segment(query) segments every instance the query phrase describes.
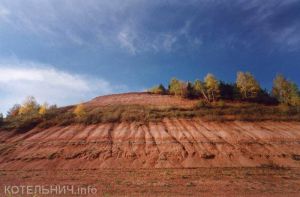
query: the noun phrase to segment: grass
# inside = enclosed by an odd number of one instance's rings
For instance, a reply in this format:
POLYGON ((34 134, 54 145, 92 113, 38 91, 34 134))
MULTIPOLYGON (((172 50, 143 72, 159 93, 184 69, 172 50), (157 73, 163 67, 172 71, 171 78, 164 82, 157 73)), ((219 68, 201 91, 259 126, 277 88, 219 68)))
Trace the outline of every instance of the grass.
POLYGON ((17 117, 12 119, 6 120, 1 127, 7 130, 15 130, 24 132, 37 126, 41 128, 48 128, 54 126, 65 126, 73 124, 83 124, 88 125, 102 123, 133 122, 138 122, 143 123, 159 121, 165 118, 184 118, 189 119, 196 118, 200 118, 207 121, 232 121, 236 120, 245 121, 264 121, 268 120, 275 121, 300 121, 300 107, 294 107, 282 105, 277 105, 269 106, 261 104, 251 103, 231 103, 222 101, 217 103, 207 104, 201 103, 189 108, 175 107, 153 106, 129 105, 106 106, 100 107, 86 107, 86 111, 85 116, 79 119, 73 114, 74 106, 59 108, 49 111, 42 117, 37 116, 27 117, 17 117))

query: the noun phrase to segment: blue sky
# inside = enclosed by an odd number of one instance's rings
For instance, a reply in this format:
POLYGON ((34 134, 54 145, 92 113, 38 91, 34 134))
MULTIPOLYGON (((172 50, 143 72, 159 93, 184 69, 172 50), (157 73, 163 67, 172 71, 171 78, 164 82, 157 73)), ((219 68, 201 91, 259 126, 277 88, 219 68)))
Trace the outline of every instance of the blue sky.
POLYGON ((143 90, 161 82, 166 84, 172 76, 185 80, 201 79, 209 72, 215 74, 219 79, 227 81, 235 81, 236 71, 250 71, 255 75, 263 87, 271 88, 272 80, 277 73, 281 73, 290 79, 300 84, 300 0, 197 0, 89 0, 0 0, 0 111, 4 112, 15 103, 20 103, 26 96, 31 95, 35 96, 39 102, 56 103, 60 105, 65 105, 87 100, 95 96, 112 93, 143 90))

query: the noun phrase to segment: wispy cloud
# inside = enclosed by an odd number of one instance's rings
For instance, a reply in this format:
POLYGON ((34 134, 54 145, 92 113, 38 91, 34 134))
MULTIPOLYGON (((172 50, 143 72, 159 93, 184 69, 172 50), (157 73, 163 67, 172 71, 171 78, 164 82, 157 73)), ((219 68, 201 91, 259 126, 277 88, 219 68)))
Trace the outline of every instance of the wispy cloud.
POLYGON ((137 50, 137 45, 136 47, 134 42, 136 38, 136 36, 133 32, 128 29, 123 29, 125 30, 120 31, 118 35, 118 40, 120 43, 121 47, 123 47, 127 49, 128 49, 131 54, 136 54, 137 50))
POLYGON ((86 100, 99 95, 107 94, 126 90, 126 86, 114 86, 109 81, 102 79, 98 79, 78 74, 71 73, 56 69, 53 66, 32 62, 9 61, 11 62, 0 62, 0 97, 1 95, 0 104, 0 112, 4 112, 15 103, 20 103, 25 97, 30 95, 36 97, 39 102, 48 102, 53 104, 64 105, 76 103, 86 100))
POLYGON ((271 48, 276 48, 281 45, 294 50, 299 48, 300 38, 299 22, 300 18, 299 12, 300 2, 296 0, 268 0, 264 1, 258 0, 239 0, 217 1, 201 0, 175 1, 164 0, 158 1, 136 0, 90 0, 86 1, 80 0, 69 1, 65 0, 46 0, 42 1, 30 0, 26 1, 18 0, 2 0, 0 4, 0 18, 6 18, 6 24, 22 32, 31 33, 57 44, 92 45, 126 50, 130 54, 135 55, 142 52, 155 52, 159 51, 172 52, 179 49, 183 49, 204 44, 216 46, 253 46, 260 45, 263 41, 265 45, 269 44, 271 48), (281 28, 277 28, 275 24, 278 24, 281 28))

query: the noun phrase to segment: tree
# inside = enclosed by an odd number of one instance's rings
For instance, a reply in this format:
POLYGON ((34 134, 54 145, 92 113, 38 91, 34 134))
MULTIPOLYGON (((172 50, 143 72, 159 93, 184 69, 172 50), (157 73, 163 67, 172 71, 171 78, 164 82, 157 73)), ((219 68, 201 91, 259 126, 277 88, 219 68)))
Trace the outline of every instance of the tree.
POLYGON ((173 95, 176 95, 177 96, 182 94, 182 82, 176 79, 177 78, 172 78, 169 85, 169 93, 173 95))
POLYGON ((258 94, 261 89, 259 84, 251 73, 249 72, 243 73, 245 72, 238 72, 237 74, 237 78, 236 83, 239 90, 243 99, 247 99, 256 98, 258 94))
POLYGON ((28 114, 33 114, 38 113, 39 108, 39 104, 38 104, 33 96, 30 96, 26 98, 19 111, 20 116, 21 115, 28 114))
POLYGON ((172 79, 169 85, 169 93, 172 95, 180 96, 184 97, 184 96, 186 93, 188 84, 182 81, 175 79, 177 78, 172 78, 172 79))
POLYGON ((200 97, 200 96, 207 100, 208 100, 208 97, 206 93, 206 89, 205 85, 202 81, 198 80, 195 80, 193 87, 194 91, 195 91, 195 95, 198 97, 200 97))
POLYGON ((46 113, 49 107, 48 103, 44 103, 44 104, 40 106, 39 111, 38 110, 39 115, 44 116, 46 113))
POLYGON ((221 81, 219 85, 220 93, 220 98, 222 99, 226 99, 230 100, 239 99, 239 92, 235 84, 232 84, 221 81))
POLYGON ((12 108, 11 107, 7 113, 7 116, 8 118, 15 117, 18 115, 19 115, 19 110, 20 112, 21 105, 17 104, 15 104, 12 108))
POLYGON ((208 99, 210 101, 216 101, 214 100, 218 97, 219 93, 219 83, 217 79, 216 80, 215 76, 209 73, 208 73, 205 78, 204 80, 207 93, 208 99))
POLYGON ((184 98, 193 98, 194 95, 194 91, 192 83, 189 82, 183 85, 182 86, 182 95, 180 95, 184 98))
POLYGON ((85 108, 83 104, 78 104, 74 110, 74 114, 75 114, 78 119, 79 117, 79 119, 84 117, 86 114, 85 108))
POLYGON ((281 103, 289 105, 299 105, 300 103, 299 94, 299 90, 296 84, 286 79, 283 75, 279 74, 274 78, 272 92, 273 96, 281 103))
POLYGON ((161 84, 158 86, 156 86, 150 89, 149 92, 155 94, 163 94, 161 95, 166 94, 167 91, 166 91, 165 87, 161 84))

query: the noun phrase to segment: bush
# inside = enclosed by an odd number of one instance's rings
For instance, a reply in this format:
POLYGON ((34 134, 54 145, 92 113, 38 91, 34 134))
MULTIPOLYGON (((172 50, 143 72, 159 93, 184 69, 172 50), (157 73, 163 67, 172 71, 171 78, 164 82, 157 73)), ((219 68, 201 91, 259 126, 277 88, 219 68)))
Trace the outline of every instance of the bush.
POLYGON ((200 100, 195 104, 194 108, 198 109, 205 108, 209 107, 210 105, 207 101, 201 100, 200 100))
POLYGON ((221 100, 216 102, 215 103, 214 101, 213 106, 221 108, 224 108, 226 104, 225 103, 225 102, 221 100))
POLYGON ((41 121, 40 117, 35 114, 28 115, 28 114, 26 115, 19 115, 15 117, 11 117, 7 119, 6 118, 6 123, 4 127, 4 128, 9 129, 15 129, 18 131, 25 132, 33 128, 39 124, 42 120, 41 121))
POLYGON ((116 122, 119 122, 121 118, 121 113, 122 113, 121 109, 113 109, 112 111, 108 110, 103 113, 102 120, 104 122, 112 123, 116 122))
POLYGON ((98 108, 94 109, 91 111, 87 113, 86 117, 83 121, 86 125, 93 124, 101 123, 102 121, 102 115, 103 117, 102 110, 100 109, 96 109, 98 108))
POLYGON ((78 104, 75 108, 73 113, 75 114, 76 118, 80 120, 81 119, 85 118, 86 114, 85 108, 83 104, 78 104))
POLYGON ((290 107, 286 104, 280 104, 278 107, 281 113, 286 114, 288 114, 290 110, 290 107))

